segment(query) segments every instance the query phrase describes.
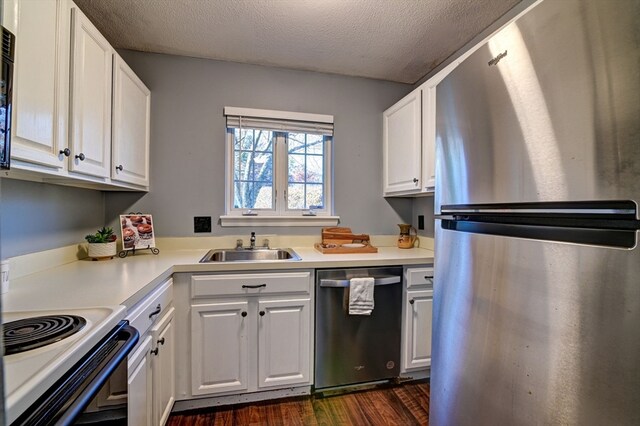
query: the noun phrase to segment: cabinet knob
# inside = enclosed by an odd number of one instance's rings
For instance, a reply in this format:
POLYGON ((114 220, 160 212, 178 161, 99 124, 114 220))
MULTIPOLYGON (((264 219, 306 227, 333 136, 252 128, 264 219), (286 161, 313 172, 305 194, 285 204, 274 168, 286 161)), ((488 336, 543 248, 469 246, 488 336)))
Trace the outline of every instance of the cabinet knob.
POLYGON ((163 345, 165 344, 165 339, 164 337, 158 340, 157 341, 158 344, 163 345))
POLYGON ((119 165, 115 167, 116 170, 123 171, 123 166, 121 165, 119 165))
POLYGON ((259 314, 260 316, 264 316, 265 315, 265 311, 260 311, 259 314))
POLYGON ((159 352, 159 348, 156 347, 155 349, 151 350, 150 349, 150 353, 156 356, 157 356, 159 352))
POLYGON ((413 178, 413 183, 418 183, 419 179, 417 178, 413 178))
POLYGON ((247 313, 248 312, 245 311, 241 312, 241 316, 244 317, 248 316, 247 315, 247 313))
POLYGON ((61 150, 60 149, 59 154, 62 154, 68 157, 71 155, 71 150, 68 148, 63 149, 65 150, 61 150))
POLYGON ((80 155, 75 155, 75 158, 81 160, 79 161, 84 161, 86 157, 85 156, 83 153, 78 154, 80 155))
POLYGON ((414 301, 416 300, 412 299, 408 302, 412 305, 416 302, 414 301))

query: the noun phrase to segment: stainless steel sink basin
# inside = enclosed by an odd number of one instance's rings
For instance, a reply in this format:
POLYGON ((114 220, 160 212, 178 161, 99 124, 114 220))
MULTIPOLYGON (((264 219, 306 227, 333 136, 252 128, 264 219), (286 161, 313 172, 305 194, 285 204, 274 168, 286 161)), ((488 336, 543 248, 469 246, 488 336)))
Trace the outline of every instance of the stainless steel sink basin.
POLYGON ((261 248, 249 249, 243 248, 241 249, 218 249, 210 250, 200 261, 200 263, 217 262, 244 262, 267 261, 298 261, 302 259, 291 249, 261 248))

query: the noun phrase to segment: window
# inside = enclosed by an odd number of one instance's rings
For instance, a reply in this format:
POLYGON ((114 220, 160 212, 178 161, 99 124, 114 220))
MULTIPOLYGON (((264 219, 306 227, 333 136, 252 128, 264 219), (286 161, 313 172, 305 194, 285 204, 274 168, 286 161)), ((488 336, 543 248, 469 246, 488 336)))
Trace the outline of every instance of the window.
POLYGON ((333 116, 225 107, 227 123, 227 198, 226 215, 221 218, 222 226, 270 225, 275 226, 329 226, 337 224, 338 218, 333 216, 332 203, 331 149, 333 136, 333 116))

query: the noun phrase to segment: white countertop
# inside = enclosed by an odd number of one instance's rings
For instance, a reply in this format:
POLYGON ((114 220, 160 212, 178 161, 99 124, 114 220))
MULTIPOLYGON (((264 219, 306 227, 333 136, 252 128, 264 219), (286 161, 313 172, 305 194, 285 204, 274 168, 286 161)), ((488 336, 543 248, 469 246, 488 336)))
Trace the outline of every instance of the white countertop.
POLYGON ((116 258, 106 261, 80 260, 21 277, 11 281, 10 291, 3 295, 2 306, 4 312, 20 311, 73 309, 97 306, 124 305, 130 308, 159 284, 176 272, 205 272, 320 268, 426 264, 433 262, 434 251, 422 248, 402 249, 391 247, 379 247, 379 253, 355 254, 323 254, 310 247, 293 247, 303 260, 292 262, 277 261, 213 263, 199 264, 199 260, 207 253, 207 249, 183 250, 162 250, 158 256, 145 251, 124 259, 116 258))

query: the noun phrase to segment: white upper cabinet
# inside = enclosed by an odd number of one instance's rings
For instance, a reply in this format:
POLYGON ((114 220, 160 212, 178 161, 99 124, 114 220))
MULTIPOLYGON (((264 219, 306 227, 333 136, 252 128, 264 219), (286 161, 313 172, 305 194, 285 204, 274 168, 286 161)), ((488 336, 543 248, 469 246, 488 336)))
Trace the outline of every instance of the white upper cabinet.
POLYGON ((71 157, 70 170, 98 177, 110 177, 112 81, 112 64, 113 48, 82 12, 75 6, 72 10, 71 92, 70 137, 71 157))
POLYGON ((1 0, 4 12, 2 24, 17 36, 14 69, 11 169, 2 173, 5 177, 107 190, 118 189, 148 190, 150 107, 150 94, 148 89, 115 52, 107 41, 71 0, 1 0))
POLYGON ((466 58, 485 42, 481 42, 463 54, 383 113, 383 163, 384 181, 383 196, 410 196, 431 195, 435 190, 436 107, 436 91, 438 84, 460 64, 466 58))
POLYGON ((398 192, 416 192, 420 190, 421 174, 421 93, 419 89, 408 95, 383 113, 383 153, 384 163, 383 168, 384 196, 398 192))
POLYGON ((67 147, 68 73, 69 53, 68 14, 65 0, 51 0, 29 1, 4 0, 4 10, 3 25, 16 35, 13 93, 12 156, 13 160, 21 160, 59 170, 66 168, 66 159, 64 152, 67 147))
POLYGON ((148 187, 150 124, 150 91, 118 54, 114 55, 112 148, 113 166, 111 170, 111 179, 119 181, 148 187))

